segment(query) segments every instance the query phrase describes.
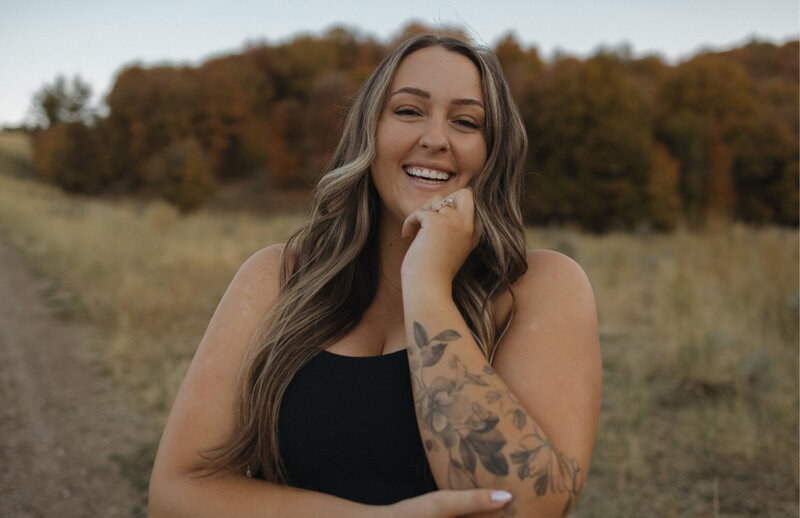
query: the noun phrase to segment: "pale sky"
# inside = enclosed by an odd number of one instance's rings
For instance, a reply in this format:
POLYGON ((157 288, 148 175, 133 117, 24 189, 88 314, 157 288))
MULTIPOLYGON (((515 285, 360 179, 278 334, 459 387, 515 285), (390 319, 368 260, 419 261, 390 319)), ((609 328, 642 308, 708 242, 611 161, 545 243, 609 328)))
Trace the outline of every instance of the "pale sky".
POLYGON ((754 36, 779 44, 800 35, 800 8, 798 0, 451 0, 407 0, 403 2, 348 0, 103 0, 0 0, 0 125, 22 123, 35 91, 61 73, 69 77, 78 74, 91 84, 98 104, 111 88, 116 72, 135 61, 148 65, 165 62, 197 64, 213 55, 237 52, 248 42, 282 42, 301 32, 320 34, 333 25, 342 25, 382 40, 388 39, 412 19, 428 24, 446 23, 465 26, 476 40, 492 45, 503 35, 512 31, 524 46, 535 46, 545 59, 557 51, 587 57, 601 45, 614 47, 627 42, 637 56, 654 52, 674 63, 704 48, 725 49, 742 44, 754 36))

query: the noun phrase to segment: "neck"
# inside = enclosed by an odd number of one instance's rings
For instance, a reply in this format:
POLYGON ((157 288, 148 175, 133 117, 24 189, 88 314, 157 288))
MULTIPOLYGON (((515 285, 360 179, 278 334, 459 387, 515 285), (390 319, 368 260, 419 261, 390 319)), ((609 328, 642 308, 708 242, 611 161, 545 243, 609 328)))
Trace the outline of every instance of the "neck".
POLYGON ((402 222, 398 223, 385 218, 381 218, 379 240, 381 277, 391 286, 399 290, 402 283, 401 278, 401 268, 403 260, 412 240, 401 238, 401 234, 402 222))

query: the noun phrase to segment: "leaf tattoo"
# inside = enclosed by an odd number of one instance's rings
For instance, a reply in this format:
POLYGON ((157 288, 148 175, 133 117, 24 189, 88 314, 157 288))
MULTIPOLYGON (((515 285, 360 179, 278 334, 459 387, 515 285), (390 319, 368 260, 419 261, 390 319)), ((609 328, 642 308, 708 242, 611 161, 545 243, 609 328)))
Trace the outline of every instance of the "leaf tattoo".
POLYGON ((429 345, 427 333, 422 325, 417 322, 414 322, 413 327, 415 342, 419 348, 424 347, 429 345))
POLYGON ((459 452, 463 461, 464 466, 469 472, 474 474, 476 465, 476 455, 474 450, 467 441, 465 438, 461 438, 459 442, 459 452))
POLYGON ((514 409, 512 412, 512 422, 517 429, 522 430, 527 422, 527 417, 526 413, 519 409, 514 409))
POLYGON ((423 367, 429 367, 435 365, 442 357, 449 342, 459 339, 462 336, 454 330, 447 330, 436 335, 433 339, 429 341, 427 333, 423 326, 417 322, 414 322, 413 327, 414 337, 416 345, 420 348, 422 359, 423 367))

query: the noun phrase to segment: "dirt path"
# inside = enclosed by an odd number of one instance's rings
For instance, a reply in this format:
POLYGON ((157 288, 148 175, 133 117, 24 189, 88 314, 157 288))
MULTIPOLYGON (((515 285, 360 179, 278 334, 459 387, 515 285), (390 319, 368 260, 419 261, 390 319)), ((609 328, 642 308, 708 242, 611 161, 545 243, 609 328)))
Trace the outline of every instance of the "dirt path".
POLYGON ((59 319, 48 304, 45 294, 49 282, 33 275, 21 255, 0 240, 0 517, 88 517, 141 516, 145 514, 142 494, 121 472, 119 459, 134 459, 142 429, 125 391, 104 374, 98 359, 98 337, 88 326, 59 319))

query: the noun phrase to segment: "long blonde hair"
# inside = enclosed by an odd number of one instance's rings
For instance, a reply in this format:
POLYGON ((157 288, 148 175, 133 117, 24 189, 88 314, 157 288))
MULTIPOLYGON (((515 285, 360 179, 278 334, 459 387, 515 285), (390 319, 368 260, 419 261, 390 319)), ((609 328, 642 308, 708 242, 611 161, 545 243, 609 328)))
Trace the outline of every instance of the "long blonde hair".
POLYGON ((497 60, 490 50, 473 48, 459 39, 427 34, 406 40, 384 59, 361 88, 344 123, 343 134, 329 168, 316 187, 309 221, 292 235, 283 249, 280 294, 250 349, 242 368, 239 385, 236 432, 226 444, 207 453, 204 467, 211 472, 223 469, 255 473, 268 481, 286 483, 286 476, 280 453, 277 423, 283 394, 296 373, 319 352, 349 333, 358 323, 375 295, 379 276, 378 226, 380 202, 369 172, 376 150, 376 130, 383 104, 397 68, 406 56, 425 47, 439 46, 470 58, 480 72, 486 116, 484 133, 488 151, 486 164, 474 183, 475 214, 482 227, 481 239, 458 273, 453 284, 453 298, 485 356, 491 362, 503 329, 498 330, 494 318, 494 301, 499 294, 510 291, 511 284, 527 270, 520 204, 524 160, 527 147, 526 132, 497 60))

